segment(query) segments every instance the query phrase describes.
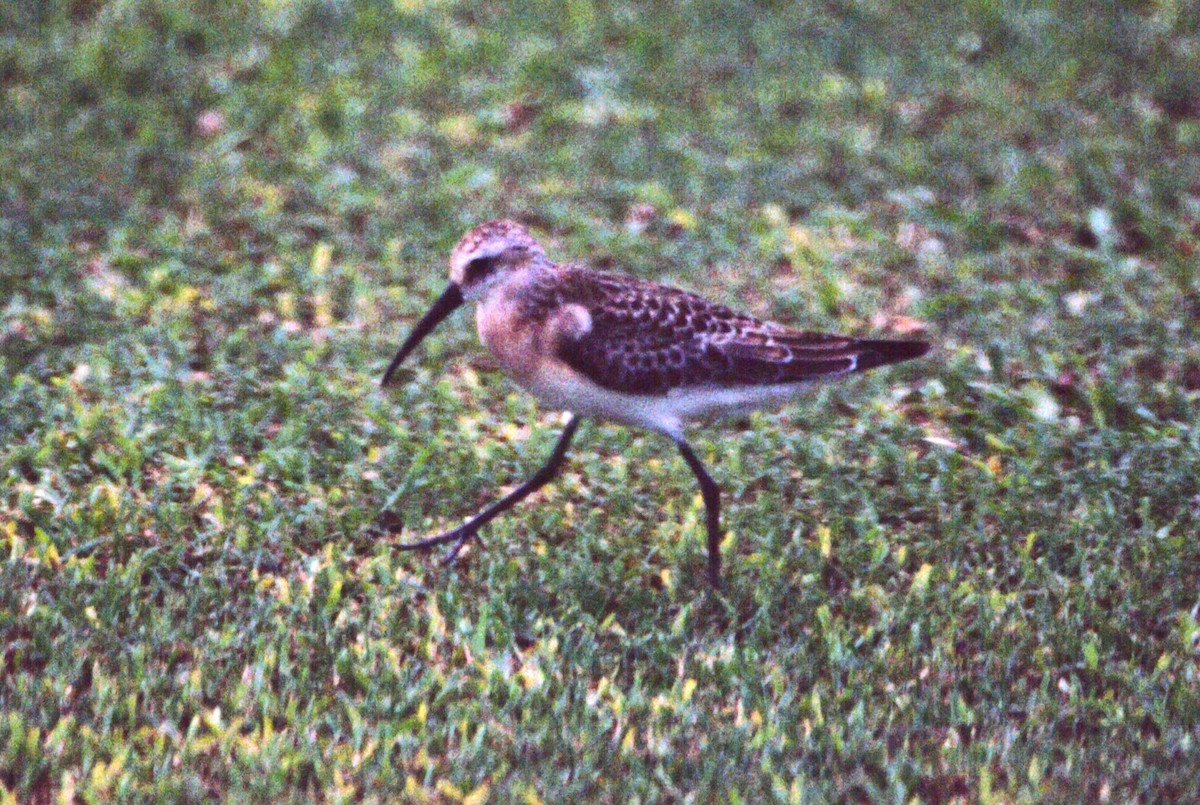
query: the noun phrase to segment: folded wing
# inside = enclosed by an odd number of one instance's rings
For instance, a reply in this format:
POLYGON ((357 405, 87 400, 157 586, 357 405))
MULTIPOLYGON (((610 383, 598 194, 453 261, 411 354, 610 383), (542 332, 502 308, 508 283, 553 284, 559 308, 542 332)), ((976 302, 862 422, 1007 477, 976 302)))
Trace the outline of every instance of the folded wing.
POLYGON ((683 291, 625 278, 592 274, 586 288, 579 288, 571 301, 583 305, 591 316, 591 328, 578 338, 564 339, 558 348, 558 358, 603 387, 630 394, 663 395, 673 389, 721 386, 727 387, 801 383, 914 358, 924 354, 928 346, 921 342, 854 339, 819 333, 797 331, 738 312, 683 291))

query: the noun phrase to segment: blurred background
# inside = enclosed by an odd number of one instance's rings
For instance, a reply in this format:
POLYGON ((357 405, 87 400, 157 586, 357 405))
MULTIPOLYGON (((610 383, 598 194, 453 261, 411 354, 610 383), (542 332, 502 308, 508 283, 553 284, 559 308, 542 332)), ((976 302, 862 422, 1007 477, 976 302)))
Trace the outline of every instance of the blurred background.
POLYGON ((3 12, 3 230, 5 370, 68 371, 86 343, 162 318, 191 294, 190 315, 209 317, 173 349, 197 367, 243 321, 261 315, 331 331, 368 325, 373 332, 440 282, 445 253, 462 231, 487 217, 516 216, 557 241, 558 252, 748 300, 764 313, 858 323, 872 314, 915 314, 947 338, 991 339, 1049 318, 1071 330, 1073 352, 1142 344, 1173 378, 1196 361, 1169 327, 1159 290, 1194 315, 1200 77, 1195 8, 1177 3, 747 4, 568 3, 549 14, 537 4, 302 2, 226 3, 82 2, 7 5, 3 12), (1141 311, 1160 322, 1131 332, 1141 311))
POLYGON ((614 801, 877 801, 1180 800, 1196 793, 1196 669, 1200 440, 1195 429, 1200 380, 1200 10, 1191 2, 655 2, 477 3, 358 0, 223 2, 61 0, 0 5, 0 529, 4 550, 0 603, 0 784, 18 802, 114 795, 551 801, 606 793, 614 801), (488 529, 488 546, 449 572, 364 535, 384 507, 409 539, 453 523, 540 464, 559 423, 493 373, 464 314, 427 341, 400 388, 383 395, 376 382, 399 340, 444 284, 447 252, 469 226, 501 215, 523 221, 558 258, 671 283, 796 326, 935 341, 926 360, 821 392, 800 406, 707 429, 698 443, 728 493, 730 587, 724 608, 704 593, 698 500, 668 443, 617 428, 588 428, 565 479, 488 529))

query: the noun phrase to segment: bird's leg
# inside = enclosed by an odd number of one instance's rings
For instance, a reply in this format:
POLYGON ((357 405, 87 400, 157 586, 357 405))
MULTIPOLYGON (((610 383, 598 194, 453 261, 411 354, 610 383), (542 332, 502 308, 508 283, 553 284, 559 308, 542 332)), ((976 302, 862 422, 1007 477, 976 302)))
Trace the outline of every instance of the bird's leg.
POLYGON ((682 438, 674 437, 680 451, 699 483, 706 509, 706 514, 709 580, 714 589, 720 589, 720 544, 721 540, 720 527, 720 490, 691 448, 682 438))
POLYGON ((560 469, 570 443, 579 423, 579 417, 572 415, 546 463, 516 489, 463 524, 447 532, 416 542, 396 546, 398 550, 423 550, 449 542, 455 543, 443 559, 443 564, 451 564, 468 541, 477 535, 478 529, 550 481, 560 469))

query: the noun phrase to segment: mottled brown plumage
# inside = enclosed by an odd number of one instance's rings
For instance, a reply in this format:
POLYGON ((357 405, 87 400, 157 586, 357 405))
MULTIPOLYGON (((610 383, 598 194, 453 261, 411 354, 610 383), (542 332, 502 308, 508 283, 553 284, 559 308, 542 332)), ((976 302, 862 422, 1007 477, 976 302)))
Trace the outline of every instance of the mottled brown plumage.
POLYGON ((925 352, 922 343, 859 340, 820 333, 798 331, 739 312, 686 291, 631 278, 569 267, 562 269, 557 304, 580 304, 590 313, 592 325, 588 333, 559 342, 558 358, 602 387, 630 394, 665 395, 675 389, 772 385, 803 382, 907 359, 925 352))
POLYGON ((626 276, 591 271, 585 267, 551 262, 542 248, 518 223, 492 220, 473 229, 462 238, 451 256, 451 285, 415 327, 384 374, 384 385, 415 346, 446 316, 465 301, 476 301, 478 335, 506 373, 544 402, 574 413, 548 463, 526 483, 458 529, 402 547, 425 548, 453 541, 449 560, 489 520, 548 481, 561 463, 581 415, 654 429, 672 437, 698 480, 706 506, 710 581, 719 584, 719 490, 683 438, 683 423, 693 418, 757 408, 792 398, 811 382, 918 357, 927 351, 925 342, 867 340, 796 330, 737 311, 685 291, 626 276))

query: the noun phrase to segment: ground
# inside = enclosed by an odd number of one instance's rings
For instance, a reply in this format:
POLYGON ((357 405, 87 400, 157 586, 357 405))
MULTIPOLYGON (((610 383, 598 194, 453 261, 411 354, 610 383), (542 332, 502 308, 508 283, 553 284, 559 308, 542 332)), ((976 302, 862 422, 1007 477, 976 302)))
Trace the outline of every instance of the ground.
POLYGON ((1088 2, 566 3, 551 13, 536 3, 65 0, 0 7, 0 779, 8 801, 245 800, 732 802, 1155 802, 1200 800, 1200 271, 1200 11, 1185 2, 1088 2), (936 345, 925 359, 819 389, 796 406, 695 428, 692 442, 726 492, 725 590, 705 586, 702 508, 695 482, 669 440, 604 424, 583 425, 562 478, 493 524, 453 569, 392 545, 451 526, 534 471, 563 425, 493 370, 463 313, 423 343, 394 390, 377 383, 399 341, 444 285, 448 251, 468 226, 501 215, 522 220, 557 257, 679 285, 788 324, 873 337, 926 337, 936 345), (383 510, 396 540, 370 535, 383 510))

